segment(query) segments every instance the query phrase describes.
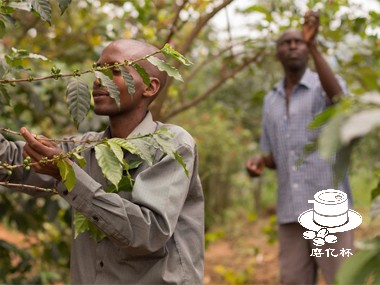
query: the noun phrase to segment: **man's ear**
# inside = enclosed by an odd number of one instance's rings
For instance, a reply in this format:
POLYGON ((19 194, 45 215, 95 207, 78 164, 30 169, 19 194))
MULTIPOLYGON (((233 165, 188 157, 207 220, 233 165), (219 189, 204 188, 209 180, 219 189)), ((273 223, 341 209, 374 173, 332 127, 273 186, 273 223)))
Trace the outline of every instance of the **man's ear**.
POLYGON ((157 95, 157 94, 160 89, 161 84, 159 79, 155 77, 150 77, 150 85, 148 88, 147 86, 144 92, 143 91, 143 96, 149 97, 157 95))

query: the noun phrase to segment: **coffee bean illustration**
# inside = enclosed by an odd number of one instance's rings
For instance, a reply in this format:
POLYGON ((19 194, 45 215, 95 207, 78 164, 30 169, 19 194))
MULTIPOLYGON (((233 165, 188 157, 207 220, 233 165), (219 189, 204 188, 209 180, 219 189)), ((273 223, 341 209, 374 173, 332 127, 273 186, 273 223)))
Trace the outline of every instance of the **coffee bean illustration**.
POLYGON ((329 231, 325 228, 323 228, 319 230, 316 236, 323 239, 324 238, 329 234, 329 231))
POLYGON ((306 231, 303 233, 303 237, 306 239, 314 239, 316 236, 316 232, 312 231, 306 231))
POLYGON ((328 234, 325 238, 325 241, 328 243, 333 243, 337 242, 337 237, 334 235, 329 234, 329 236, 328 234))
POLYGON ((325 244, 325 240, 323 238, 317 237, 313 239, 313 244, 316 246, 323 246, 325 244))

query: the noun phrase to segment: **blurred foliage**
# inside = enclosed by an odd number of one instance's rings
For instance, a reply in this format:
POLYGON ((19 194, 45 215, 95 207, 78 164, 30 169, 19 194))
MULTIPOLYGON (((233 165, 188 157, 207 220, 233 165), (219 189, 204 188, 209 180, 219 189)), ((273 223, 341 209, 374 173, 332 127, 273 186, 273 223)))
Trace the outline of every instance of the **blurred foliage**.
MULTIPOLYGON (((216 24, 211 19, 226 12, 223 8, 232 6, 234 0, 204 1, 139 0, 125 1, 85 0, 73 1, 62 15, 58 4, 69 4, 71 1, 54 1, 40 0, 51 5, 50 25, 33 12, 17 8, 10 16, 0 9, 0 50, 1 54, 0 77, 7 73, 6 55, 12 55, 12 48, 42 55, 46 58, 22 58, 23 69, 11 68, 7 76, 16 78, 49 75, 53 68, 59 68, 64 73, 88 69, 97 58, 104 44, 120 37, 142 39, 161 47, 167 42, 195 63, 191 69, 176 65, 185 79, 183 84, 169 80, 167 87, 152 107, 156 119, 166 120, 183 125, 197 139, 200 156, 200 173, 206 196, 206 224, 208 229, 215 223, 223 223, 231 208, 242 207, 252 209, 252 181, 245 175, 244 162, 248 156, 258 152, 257 143, 260 133, 262 98, 282 75, 282 71, 274 56, 274 41, 281 31, 292 26, 299 26, 304 12, 310 8, 319 10, 321 17, 321 29, 318 38, 324 53, 334 70, 345 78, 354 97, 379 89, 380 68, 379 10, 369 10, 365 4, 348 0, 310 0, 306 1, 274 0, 245 1, 244 7, 237 9, 236 14, 248 20, 230 29, 216 24)), ((70 232, 68 206, 58 198, 34 199, 22 194, 7 193, 11 190, 0 190, 0 214, 3 222, 31 237, 31 249, 7 242, 0 241, 1 267, 0 282, 12 284, 67 282, 70 232), (15 256, 19 263, 11 263, 15 256)), ((64 79, 18 84, 7 88, 9 98, 0 90, 0 111, 1 125, 16 130, 26 125, 34 132, 53 137, 69 134, 77 131, 69 115, 64 96, 66 87, 64 79)), ((353 150, 350 172, 353 176, 363 168, 370 169, 372 176, 371 181, 379 181, 376 171, 379 167, 378 132, 373 127, 353 150)), ((102 130, 107 120, 94 116, 91 112, 80 126, 78 131, 102 130)), ((273 174, 264 178, 263 192, 274 192, 275 178, 273 174)), ((344 111, 336 111, 336 115, 357 110, 357 101, 353 100, 344 111)), ((267 231, 268 237, 275 237, 272 222, 267 231)), ((12 1, 0 1, 0 7, 7 3, 12 1)), ((15 1, 11 3, 23 3, 28 1, 15 1)), ((91 79, 85 78, 91 85, 91 79)))
POLYGON ((249 144, 251 140, 249 131, 243 128, 239 123, 239 118, 228 114, 224 109, 217 105, 209 106, 208 112, 200 112, 196 109, 192 109, 176 118, 176 123, 181 125, 188 129, 197 142, 199 155, 199 171, 205 197, 205 209, 206 229, 213 224, 222 222, 223 214, 228 208, 233 206, 236 201, 241 199, 243 195, 250 194, 241 192, 248 188, 240 186, 249 183, 248 177, 244 176, 239 182, 234 179, 244 168, 243 162, 246 156, 245 150, 242 146, 249 144))

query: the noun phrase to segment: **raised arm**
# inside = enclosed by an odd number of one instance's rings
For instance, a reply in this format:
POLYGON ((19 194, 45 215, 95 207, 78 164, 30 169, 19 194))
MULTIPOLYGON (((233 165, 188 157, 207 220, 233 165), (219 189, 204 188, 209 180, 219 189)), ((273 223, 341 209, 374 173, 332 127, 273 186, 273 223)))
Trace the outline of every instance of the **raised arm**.
POLYGON ((304 17, 304 22, 302 30, 304 39, 307 45, 314 62, 316 70, 318 74, 323 88, 327 96, 331 101, 335 101, 344 92, 330 67, 319 50, 315 39, 318 32, 319 26, 319 13, 312 11, 307 11, 304 17))

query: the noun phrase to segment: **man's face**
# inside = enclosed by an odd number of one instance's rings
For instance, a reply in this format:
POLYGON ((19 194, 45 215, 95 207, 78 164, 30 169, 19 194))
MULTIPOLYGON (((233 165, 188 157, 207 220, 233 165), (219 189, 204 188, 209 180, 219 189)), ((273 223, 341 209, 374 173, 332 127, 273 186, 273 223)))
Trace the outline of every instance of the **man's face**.
MULTIPOLYGON (((111 69, 113 76, 113 81, 118 88, 120 95, 120 107, 119 109, 114 99, 110 97, 107 88, 101 85, 98 79, 95 80, 93 86, 94 112, 99 115, 113 116, 129 112, 138 106, 141 101, 142 93, 146 87, 141 78, 133 68, 127 67, 128 70, 134 78, 135 88, 135 93, 133 97, 129 94, 127 86, 119 68, 113 68, 111 69)), ((120 47, 119 45, 111 44, 104 49, 97 63, 98 66, 113 65, 116 63, 121 63, 131 58, 132 54, 125 49, 120 47)))
POLYGON ((286 70, 295 71, 301 70, 305 68, 307 64, 308 58, 308 49, 303 39, 302 32, 297 30, 289 30, 284 32, 282 36, 279 39, 277 43, 277 57, 286 70))

